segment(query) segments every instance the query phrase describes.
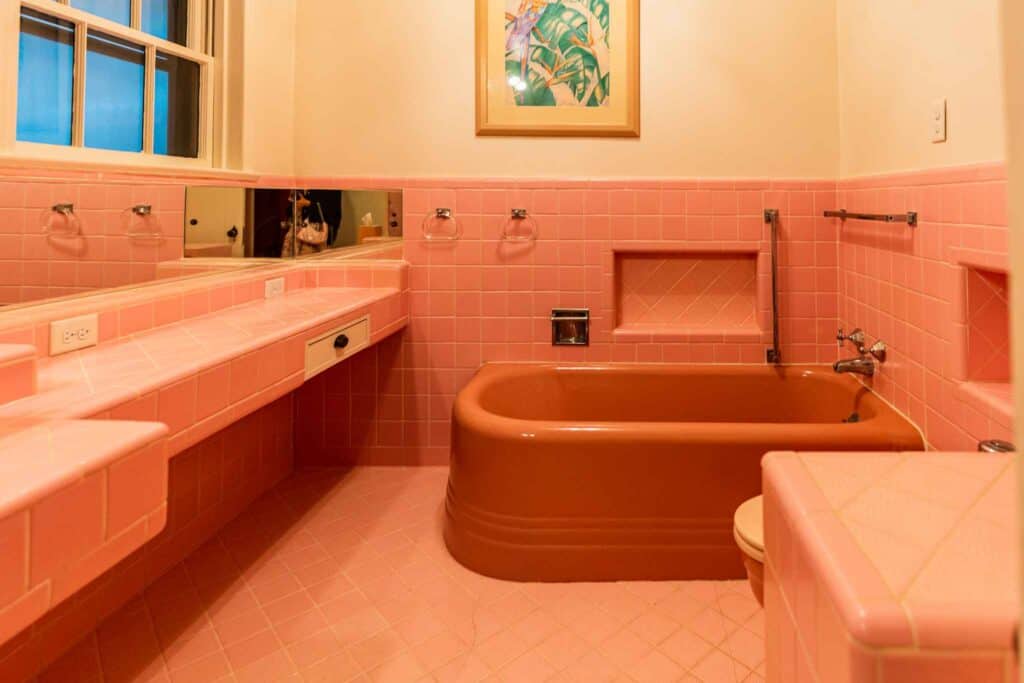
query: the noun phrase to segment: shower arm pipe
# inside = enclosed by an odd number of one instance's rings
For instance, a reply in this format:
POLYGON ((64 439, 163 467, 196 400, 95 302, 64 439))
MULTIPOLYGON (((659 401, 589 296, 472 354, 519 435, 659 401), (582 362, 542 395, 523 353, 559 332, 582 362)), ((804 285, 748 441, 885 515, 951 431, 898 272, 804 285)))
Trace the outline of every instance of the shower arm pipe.
POLYGON ((766 350, 766 362, 770 364, 781 364, 778 301, 778 233, 779 211, 775 209, 765 209, 764 214, 764 223, 770 226, 770 257, 771 261, 770 268, 771 285, 772 329, 772 347, 766 350))

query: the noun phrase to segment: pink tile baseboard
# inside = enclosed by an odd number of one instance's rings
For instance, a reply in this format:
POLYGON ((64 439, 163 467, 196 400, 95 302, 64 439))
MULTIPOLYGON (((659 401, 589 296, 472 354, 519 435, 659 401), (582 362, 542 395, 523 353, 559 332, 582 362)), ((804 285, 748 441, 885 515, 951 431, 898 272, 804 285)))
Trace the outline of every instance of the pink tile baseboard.
POLYGON ((34 346, 23 344, 0 344, 0 405, 5 403, 34 394, 36 390, 36 351, 34 346))
POLYGON ((773 453, 764 458, 766 570, 767 677, 769 681, 801 680, 800 671, 813 674, 808 680, 867 682, 894 680, 1015 680, 1012 636, 1017 618, 1017 571, 1015 497, 1016 466, 1011 456, 970 453, 845 454, 773 453))
POLYGON ((167 476, 166 427, 160 424, 136 422, 52 421, 0 436, 0 543, 3 567, 0 571, 0 641, 1 645, 157 535, 165 526, 167 507, 167 476))

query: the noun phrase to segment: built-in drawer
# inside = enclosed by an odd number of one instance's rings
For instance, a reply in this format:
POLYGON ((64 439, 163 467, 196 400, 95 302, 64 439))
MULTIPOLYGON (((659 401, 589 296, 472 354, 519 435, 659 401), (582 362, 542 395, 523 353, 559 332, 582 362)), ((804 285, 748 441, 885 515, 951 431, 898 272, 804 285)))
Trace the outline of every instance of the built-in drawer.
POLYGON ((315 339, 307 341, 305 355, 305 378, 307 379, 323 371, 368 346, 370 337, 370 321, 368 316, 359 320, 333 330, 315 339))

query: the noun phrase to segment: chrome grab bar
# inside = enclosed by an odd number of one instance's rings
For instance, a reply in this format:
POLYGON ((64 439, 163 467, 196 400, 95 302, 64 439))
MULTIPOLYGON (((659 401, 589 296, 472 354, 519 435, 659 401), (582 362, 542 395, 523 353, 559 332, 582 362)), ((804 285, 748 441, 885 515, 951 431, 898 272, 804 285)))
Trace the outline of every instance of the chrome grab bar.
POLYGON ((881 214, 852 212, 843 209, 839 210, 828 210, 824 211, 824 217, 837 218, 844 221, 850 219, 891 223, 905 223, 911 227, 916 227, 918 223, 918 213, 915 211, 910 211, 904 214, 881 214))
POLYGON ((778 229, 779 211, 775 209, 765 209, 764 214, 764 222, 770 226, 771 264, 771 287, 773 347, 766 350, 766 362, 772 364, 780 364, 781 360, 778 303, 777 267, 778 255, 778 229))

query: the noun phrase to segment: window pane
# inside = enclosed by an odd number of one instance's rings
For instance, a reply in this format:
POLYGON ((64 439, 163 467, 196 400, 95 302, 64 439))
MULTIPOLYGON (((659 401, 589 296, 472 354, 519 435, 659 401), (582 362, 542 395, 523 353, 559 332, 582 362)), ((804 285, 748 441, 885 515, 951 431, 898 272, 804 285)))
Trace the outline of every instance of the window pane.
POLYGON ((71 0, 71 5, 76 8, 122 24, 129 25, 131 17, 131 4, 130 0, 71 0))
POLYGON ((143 140, 143 116, 145 52, 141 46, 90 30, 88 37, 85 86, 85 146, 90 147, 126 151, 141 151, 143 140))
POLYGON ((155 118, 154 123, 154 153, 188 157, 198 157, 200 68, 197 63, 158 51, 156 62, 155 118))
POLYGON ((187 41, 187 0, 142 0, 142 31, 178 44, 185 45, 187 41))
POLYGON ((25 8, 21 12, 19 47, 19 58, 16 138, 22 141, 70 145, 72 140, 73 67, 74 53, 74 25, 25 8))

